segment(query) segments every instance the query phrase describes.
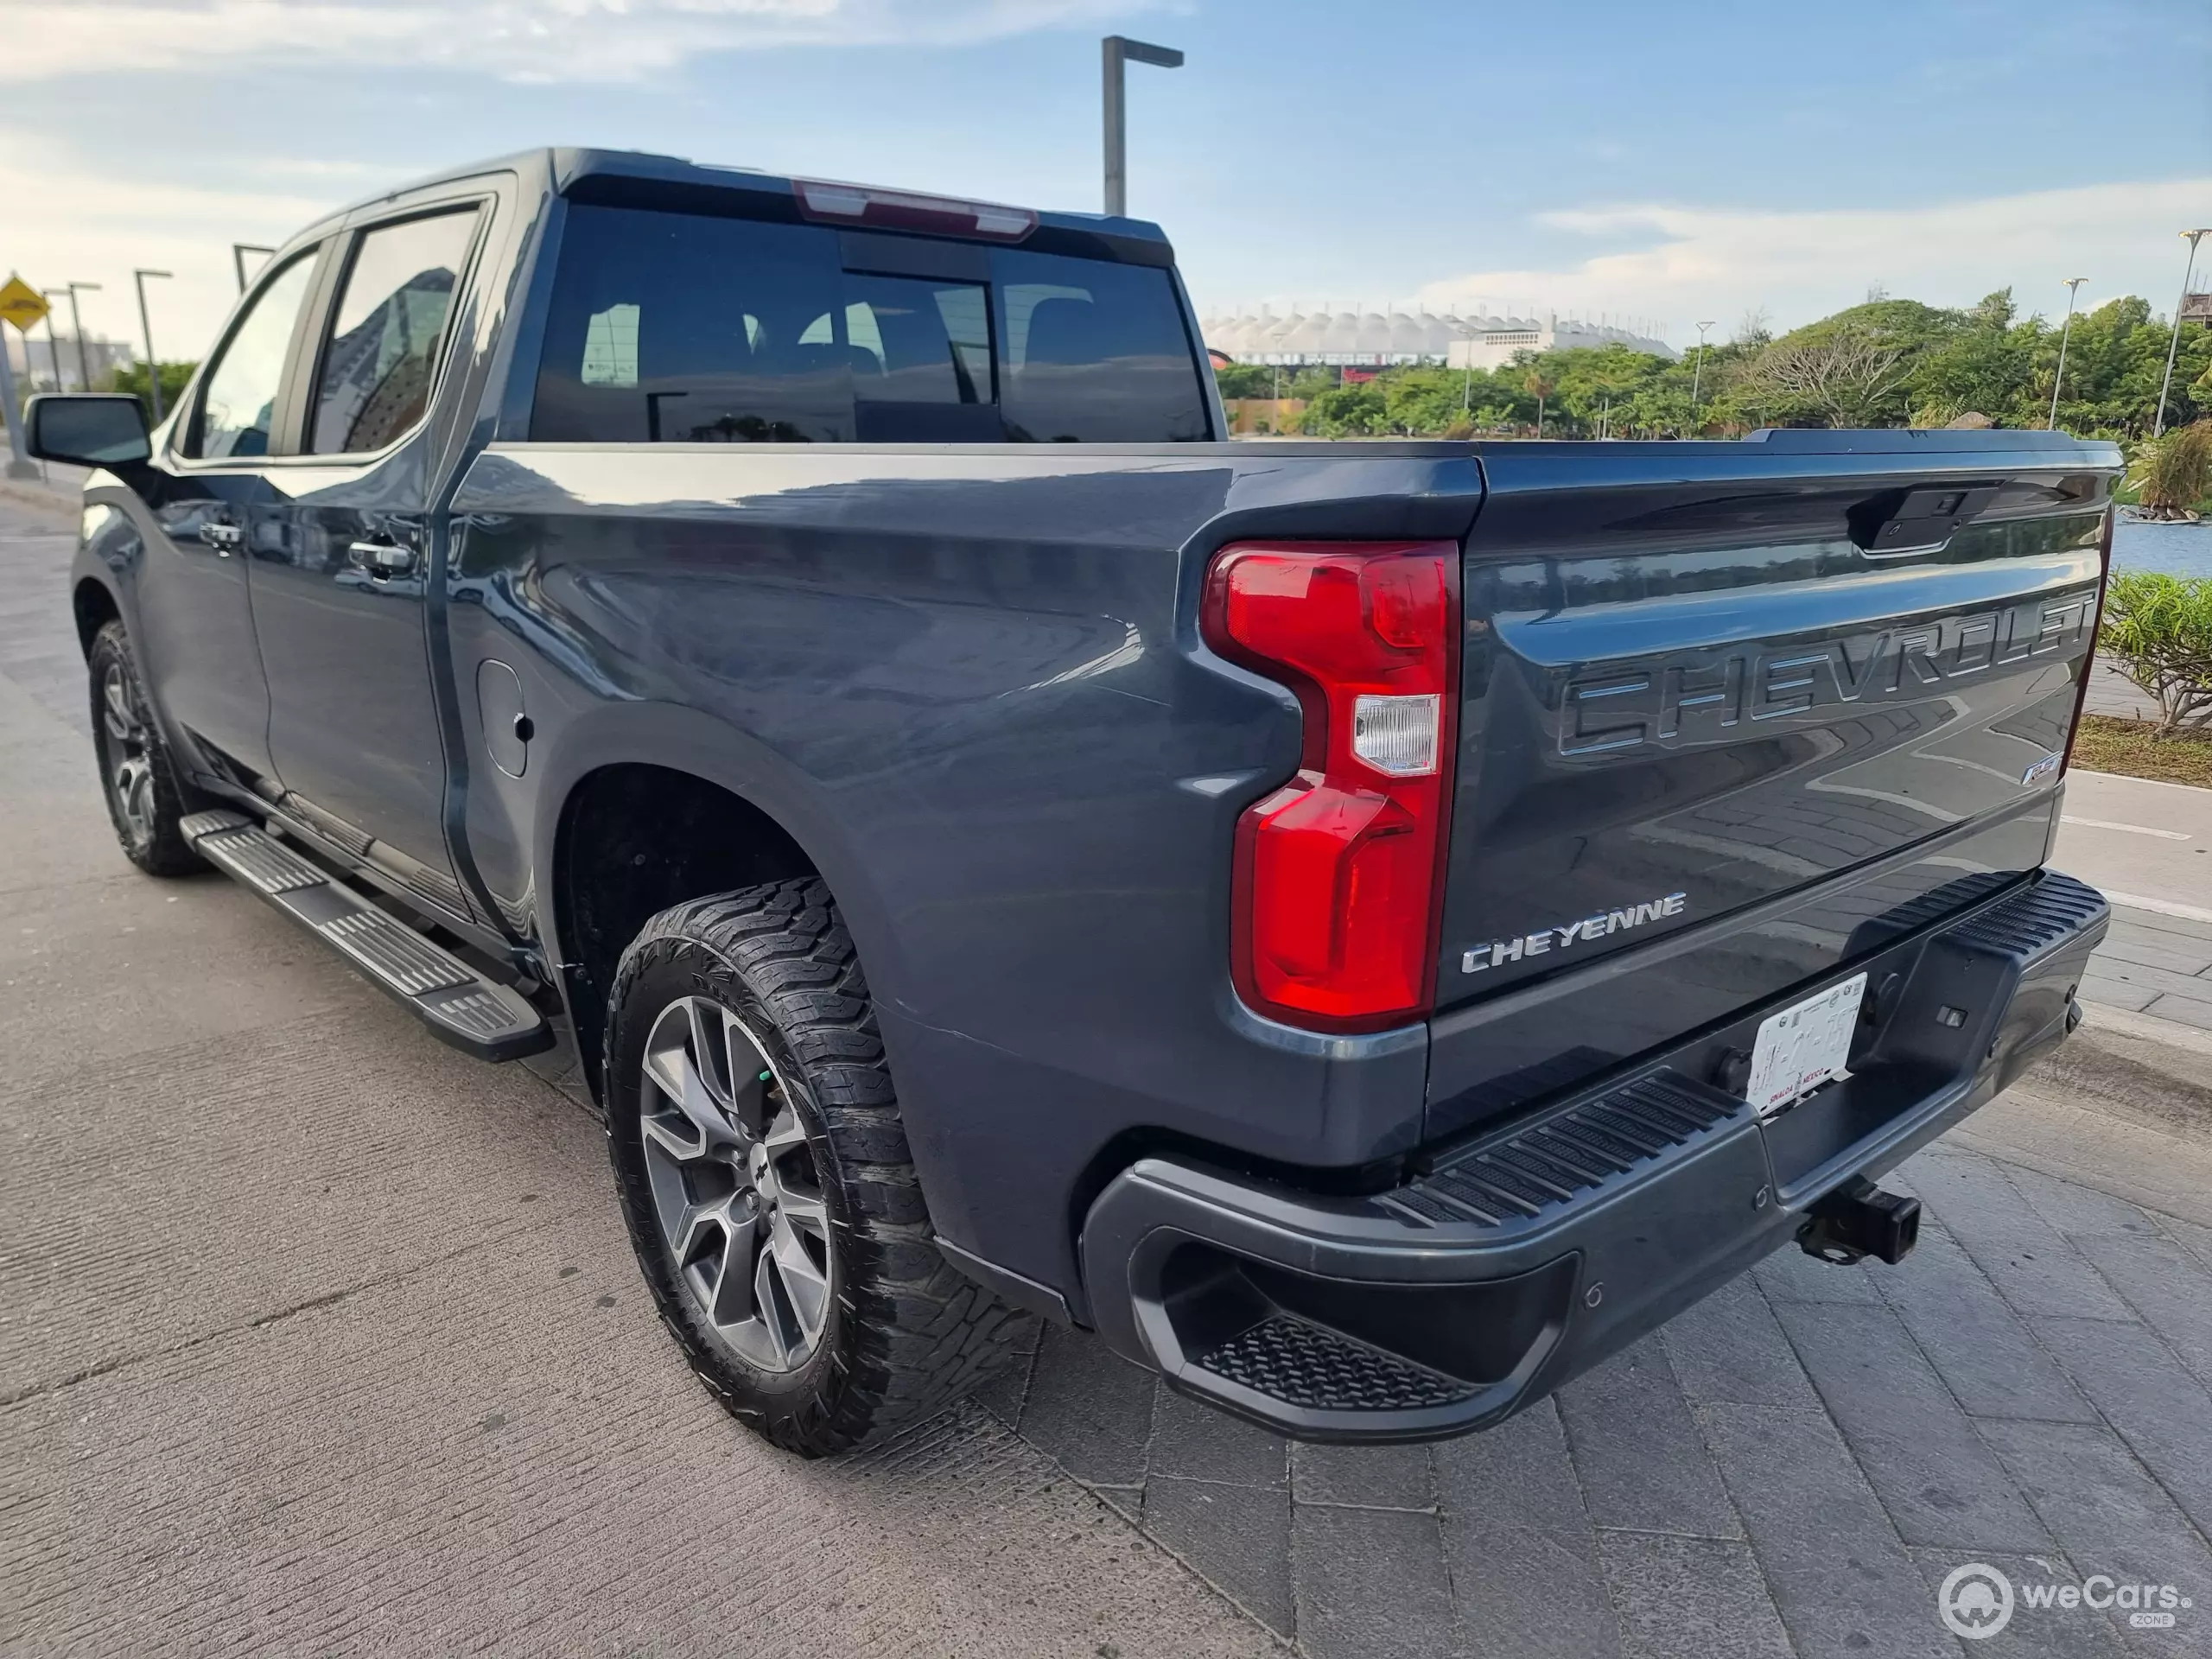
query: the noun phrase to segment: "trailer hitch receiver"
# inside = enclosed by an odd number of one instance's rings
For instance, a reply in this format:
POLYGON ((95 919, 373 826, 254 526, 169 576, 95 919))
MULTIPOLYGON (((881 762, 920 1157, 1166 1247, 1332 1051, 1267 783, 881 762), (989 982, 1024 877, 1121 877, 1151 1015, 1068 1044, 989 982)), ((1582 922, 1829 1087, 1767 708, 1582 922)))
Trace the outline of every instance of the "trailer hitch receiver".
POLYGON ((1893 1266, 1902 1262, 1917 1243, 1922 1206, 1916 1198, 1885 1192, 1862 1177, 1854 1177, 1818 1200, 1812 1207, 1796 1237, 1804 1252, 1835 1265, 1852 1265, 1869 1255, 1893 1266))

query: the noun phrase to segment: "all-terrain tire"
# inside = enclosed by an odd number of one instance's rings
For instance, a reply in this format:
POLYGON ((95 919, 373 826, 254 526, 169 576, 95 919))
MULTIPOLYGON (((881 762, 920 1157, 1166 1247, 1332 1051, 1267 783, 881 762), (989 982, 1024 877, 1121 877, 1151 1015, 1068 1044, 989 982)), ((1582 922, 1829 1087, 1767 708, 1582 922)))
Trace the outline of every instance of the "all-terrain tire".
POLYGON ((127 632, 120 620, 110 620, 96 633, 87 660, 92 722, 105 799, 124 854, 143 872, 163 877, 190 874, 209 868, 181 832, 181 818, 198 808, 197 798, 182 781, 145 690, 127 632))
POLYGON ((810 879, 780 881, 688 902, 655 916, 622 957, 611 991, 604 1077, 611 1158, 630 1238, 661 1317, 704 1384, 733 1415, 778 1446, 810 1458, 836 1453, 938 1408, 982 1380, 1008 1352, 1021 1316, 950 1266, 937 1248, 865 982, 849 936, 825 884, 810 879), (707 1317, 707 1305, 680 1263, 655 1206, 643 1117, 668 1103, 644 1078, 648 1039, 672 1007, 688 998, 705 999, 736 1017, 775 1077, 769 1087, 796 1112, 827 1217, 830 1261, 827 1319, 809 1359, 785 1371, 750 1363, 707 1317))

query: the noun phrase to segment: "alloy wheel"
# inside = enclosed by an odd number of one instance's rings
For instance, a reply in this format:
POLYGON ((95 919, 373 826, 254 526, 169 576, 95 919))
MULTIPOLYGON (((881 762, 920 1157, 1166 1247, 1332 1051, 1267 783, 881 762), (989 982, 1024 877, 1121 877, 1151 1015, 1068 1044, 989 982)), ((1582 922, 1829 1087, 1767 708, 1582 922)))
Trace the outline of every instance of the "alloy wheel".
POLYGON ((645 1047, 639 1100, 641 1141, 658 1228, 677 1278, 706 1323, 746 1363, 765 1372, 789 1373, 804 1365, 821 1344, 833 1290, 829 1222, 813 1153, 791 1098, 760 1041, 734 1014, 708 998, 687 995, 658 1014, 645 1047))
POLYGON ((105 782, 118 814, 126 826, 134 846, 143 846, 154 837, 156 805, 148 732, 140 716, 124 664, 111 660, 105 667, 101 689, 101 716, 105 782))

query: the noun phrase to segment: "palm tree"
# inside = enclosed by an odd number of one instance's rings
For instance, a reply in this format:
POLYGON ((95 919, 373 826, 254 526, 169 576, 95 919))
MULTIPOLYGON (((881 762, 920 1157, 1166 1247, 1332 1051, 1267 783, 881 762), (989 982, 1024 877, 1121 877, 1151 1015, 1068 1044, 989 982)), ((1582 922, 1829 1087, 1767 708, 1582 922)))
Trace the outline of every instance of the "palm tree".
POLYGON ((1531 370, 1523 380, 1523 391, 1537 398, 1538 404, 1538 415, 1536 425, 1536 436, 1541 440, 1544 418, 1545 401, 1555 389, 1554 382, 1546 378, 1540 371, 1531 370))

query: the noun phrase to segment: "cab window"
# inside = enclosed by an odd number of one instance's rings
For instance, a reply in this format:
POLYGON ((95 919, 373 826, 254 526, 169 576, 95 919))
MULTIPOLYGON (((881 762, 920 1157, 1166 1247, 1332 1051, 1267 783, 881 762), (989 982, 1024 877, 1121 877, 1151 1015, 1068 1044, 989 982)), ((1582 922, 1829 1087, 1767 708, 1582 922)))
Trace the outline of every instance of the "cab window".
POLYGON ((180 452, 190 458, 217 460, 262 456, 269 452, 275 404, 282 386, 288 351, 315 264, 312 249, 296 257, 260 289, 208 373, 198 410, 180 452))
POLYGON ((357 241, 321 358, 308 449, 315 454, 370 453, 385 448, 417 424, 427 411, 443 343, 480 214, 473 207, 371 229, 357 241))

